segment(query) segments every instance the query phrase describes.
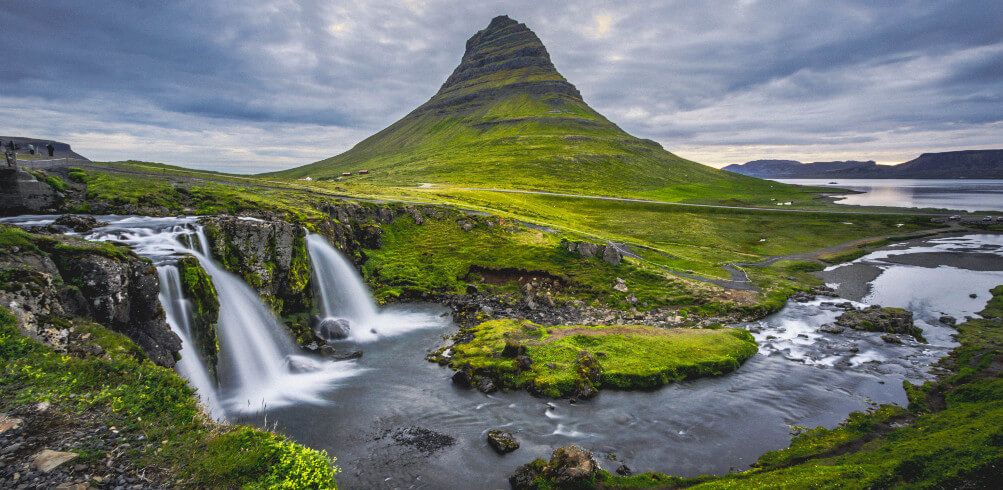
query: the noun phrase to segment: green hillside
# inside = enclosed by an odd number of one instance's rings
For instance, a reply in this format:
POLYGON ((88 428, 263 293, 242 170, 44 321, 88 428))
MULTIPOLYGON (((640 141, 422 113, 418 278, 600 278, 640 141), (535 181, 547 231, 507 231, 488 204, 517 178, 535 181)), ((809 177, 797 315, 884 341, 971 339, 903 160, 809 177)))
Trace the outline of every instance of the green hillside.
POLYGON ((724 172, 679 157, 661 148, 658 143, 631 136, 587 105, 576 88, 557 71, 540 39, 528 27, 502 15, 492 20, 489 26, 469 39, 462 61, 435 96, 400 120, 342 154, 312 164, 268 175, 295 178, 337 178, 344 172, 371 171, 366 175, 353 175, 350 180, 382 185, 411 186, 426 182, 477 187, 526 189, 677 200, 714 200, 733 199, 745 202, 763 202, 765 196, 780 197, 801 195, 801 189, 724 172))

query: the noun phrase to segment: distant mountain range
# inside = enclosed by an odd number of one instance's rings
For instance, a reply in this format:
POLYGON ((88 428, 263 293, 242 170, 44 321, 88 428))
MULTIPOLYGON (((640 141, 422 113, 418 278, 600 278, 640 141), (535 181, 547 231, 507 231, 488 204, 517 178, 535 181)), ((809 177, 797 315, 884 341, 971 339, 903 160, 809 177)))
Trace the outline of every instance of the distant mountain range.
POLYGON ((878 165, 873 161, 841 161, 804 163, 792 160, 758 160, 726 166, 722 170, 760 178, 815 178, 819 179, 840 178, 892 178, 915 179, 1003 179, 1003 148, 994 150, 971 150, 921 154, 918 158, 896 165, 878 165))

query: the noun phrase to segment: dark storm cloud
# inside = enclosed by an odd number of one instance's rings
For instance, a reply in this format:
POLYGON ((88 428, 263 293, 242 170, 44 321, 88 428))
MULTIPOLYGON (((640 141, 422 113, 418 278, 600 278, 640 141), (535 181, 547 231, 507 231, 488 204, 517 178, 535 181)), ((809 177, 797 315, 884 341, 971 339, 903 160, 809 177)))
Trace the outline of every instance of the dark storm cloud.
POLYGON ((587 101, 630 132, 653 139, 689 158, 717 165, 761 157, 905 159, 918 152, 967 147, 998 147, 1003 111, 1003 3, 992 1, 922 2, 592 2, 364 2, 267 0, 252 2, 33 1, 5 3, 0 52, 10 62, 0 73, 0 133, 23 133, 62 139, 97 158, 140 158, 236 171, 282 168, 331 156, 395 120, 432 95, 458 62, 467 38, 503 12, 526 23, 540 35, 562 73, 580 88, 587 101))

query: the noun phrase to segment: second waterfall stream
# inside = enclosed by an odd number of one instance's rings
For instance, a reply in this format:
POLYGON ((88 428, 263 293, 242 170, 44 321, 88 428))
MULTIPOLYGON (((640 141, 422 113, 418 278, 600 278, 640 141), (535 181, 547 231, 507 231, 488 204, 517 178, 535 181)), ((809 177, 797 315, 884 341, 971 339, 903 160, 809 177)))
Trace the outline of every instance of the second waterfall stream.
MULTIPOLYGON (((160 297, 170 326, 182 339, 183 347, 177 369, 197 392, 206 410, 214 419, 225 419, 229 415, 249 414, 298 403, 327 403, 332 389, 340 380, 364 370, 356 361, 333 361, 306 351, 296 344, 286 329, 253 289, 238 276, 226 270, 213 257, 204 231, 194 218, 104 217, 109 224, 92 232, 87 239, 124 243, 142 256, 150 258, 158 267, 161 291, 160 297), (218 363, 213 371, 201 358, 193 341, 191 304, 183 295, 176 260, 183 255, 194 255, 209 276, 217 292, 220 306, 217 328, 219 347, 218 363)), ((352 328, 346 343, 371 342, 382 336, 442 324, 427 316, 413 313, 381 312, 353 265, 321 236, 312 234, 306 238, 313 272, 314 293, 321 317, 345 320, 352 328)))

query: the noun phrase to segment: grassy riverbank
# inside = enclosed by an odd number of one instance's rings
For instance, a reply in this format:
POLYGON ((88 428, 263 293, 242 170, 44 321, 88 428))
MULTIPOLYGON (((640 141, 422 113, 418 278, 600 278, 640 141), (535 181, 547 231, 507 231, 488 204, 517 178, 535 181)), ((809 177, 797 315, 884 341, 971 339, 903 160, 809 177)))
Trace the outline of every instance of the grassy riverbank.
POLYGON ((719 375, 735 370, 758 350, 750 334, 744 330, 722 329, 655 328, 644 326, 542 326, 531 322, 505 319, 484 322, 470 329, 471 341, 453 344, 449 365, 454 369, 469 370, 475 376, 486 376, 505 389, 526 389, 549 397, 562 397, 584 392, 591 393, 601 388, 622 389, 652 389, 668 383, 701 377, 719 375))
MULTIPOLYGON (((896 487, 919 488, 988 488, 998 483, 1003 475, 1003 381, 1000 368, 1003 363, 1003 285, 993 289, 993 297, 980 314, 982 318, 970 320, 957 326, 959 346, 939 363, 948 373, 921 386, 905 385, 910 402, 908 409, 887 404, 869 413, 855 413, 835 429, 815 428, 795 437, 788 448, 764 454, 751 470, 720 476, 684 478, 652 473, 624 477, 601 471, 594 484, 599 488, 653 488, 676 487, 711 488, 847 488, 881 488, 896 487)), ((540 488, 551 488, 551 482, 539 481, 540 488)))
MULTIPOLYGON (((307 448, 278 435, 246 426, 221 425, 207 419, 200 410, 192 389, 172 370, 156 366, 146 359, 141 350, 127 338, 95 324, 78 320, 65 324, 75 338, 74 353, 60 353, 22 335, 17 328, 15 317, 0 306, 0 412, 16 414, 41 431, 71 431, 73 426, 86 423, 95 429, 114 432, 118 447, 110 447, 98 439, 80 439, 52 449, 77 453, 87 473, 100 478, 111 469, 104 462, 113 461, 117 465, 144 469, 145 474, 163 486, 279 488, 334 488, 337 469, 326 453, 307 448), (48 420, 66 419, 65 426, 37 428, 31 417, 48 420), (39 414, 38 404, 45 402, 44 417, 39 414)), ((41 449, 29 447, 14 448, 15 455, 23 452, 25 457, 41 449)))

